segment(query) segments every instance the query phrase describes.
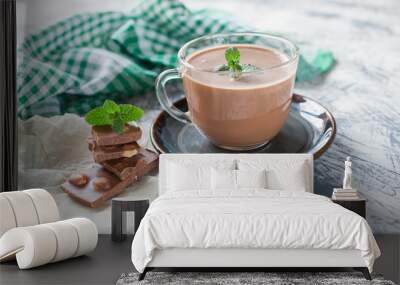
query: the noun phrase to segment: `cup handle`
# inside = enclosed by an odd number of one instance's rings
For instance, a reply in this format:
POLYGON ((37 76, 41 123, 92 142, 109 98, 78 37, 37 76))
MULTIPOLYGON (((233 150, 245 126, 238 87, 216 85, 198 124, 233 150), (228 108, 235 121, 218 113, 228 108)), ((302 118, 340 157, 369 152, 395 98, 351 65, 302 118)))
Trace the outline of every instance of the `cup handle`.
POLYGON ((156 95, 161 105, 166 112, 174 118, 184 123, 191 123, 191 120, 188 114, 182 111, 175 107, 169 98, 167 93, 165 87, 168 81, 174 79, 182 79, 181 75, 177 69, 168 69, 159 74, 156 80, 156 95))

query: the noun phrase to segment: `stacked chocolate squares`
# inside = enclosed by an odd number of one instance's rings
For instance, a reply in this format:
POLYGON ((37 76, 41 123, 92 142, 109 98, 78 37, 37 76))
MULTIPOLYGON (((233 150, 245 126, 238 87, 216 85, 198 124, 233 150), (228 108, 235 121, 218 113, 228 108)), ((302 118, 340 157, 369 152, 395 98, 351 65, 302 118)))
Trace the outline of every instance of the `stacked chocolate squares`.
POLYGON ((96 208, 102 205, 109 199, 123 192, 129 186, 146 174, 152 170, 158 167, 158 154, 142 147, 136 142, 141 138, 142 133, 139 127, 126 125, 122 134, 118 134, 113 131, 110 126, 92 126, 92 137, 88 138, 89 149, 92 153, 96 164, 89 170, 71 175, 61 186, 64 191, 77 201, 89 207, 96 208))

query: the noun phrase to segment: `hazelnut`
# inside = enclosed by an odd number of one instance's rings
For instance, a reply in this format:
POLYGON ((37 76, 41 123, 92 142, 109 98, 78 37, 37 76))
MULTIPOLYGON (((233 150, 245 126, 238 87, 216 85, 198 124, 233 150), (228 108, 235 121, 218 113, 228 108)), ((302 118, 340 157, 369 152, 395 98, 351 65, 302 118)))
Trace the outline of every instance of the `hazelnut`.
POLYGON ((109 179, 105 177, 97 177, 99 178, 95 178, 92 183, 94 190, 99 191, 104 191, 109 190, 112 186, 109 179))
POLYGON ((89 178, 87 175, 81 173, 75 173, 70 176, 68 180, 71 184, 77 187, 83 187, 88 184, 89 178))

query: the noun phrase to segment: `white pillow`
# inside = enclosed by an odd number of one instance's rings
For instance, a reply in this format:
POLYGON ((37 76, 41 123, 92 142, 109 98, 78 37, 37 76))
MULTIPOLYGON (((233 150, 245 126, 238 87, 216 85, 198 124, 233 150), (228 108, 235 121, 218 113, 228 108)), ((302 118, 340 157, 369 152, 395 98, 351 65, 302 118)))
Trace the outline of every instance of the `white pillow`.
POLYGON ((306 192, 308 188, 307 177, 305 174, 305 168, 299 164, 297 167, 284 170, 284 171, 275 169, 267 171, 268 189, 277 190, 300 191, 306 192))
POLYGON ((218 169, 212 168, 211 172, 212 190, 220 190, 231 191, 238 190, 242 188, 266 188, 267 183, 266 176, 266 170, 240 170, 218 169))
POLYGON ((239 170, 267 170, 267 188, 274 190, 302 191, 306 191, 312 188, 309 179, 310 174, 309 173, 308 164, 304 161, 283 159, 281 160, 271 160, 265 161, 263 160, 241 159, 237 161, 239 170))
POLYGON ((166 185, 164 186, 167 192, 170 191, 199 190, 211 190, 211 168, 222 169, 235 169, 236 164, 236 160, 230 159, 200 159, 196 156, 190 157, 172 159, 167 162, 165 166, 166 176, 166 185))
POLYGON ((236 170, 236 176, 237 188, 267 188, 267 171, 264 169, 260 170, 236 170))
POLYGON ((170 191, 184 191, 188 190, 211 189, 211 167, 201 166, 190 166, 179 164, 173 163, 169 163, 168 168, 167 189, 170 191))
POLYGON ((212 168, 211 173, 212 190, 227 190, 229 191, 236 190, 236 170, 224 169, 220 169, 212 168))

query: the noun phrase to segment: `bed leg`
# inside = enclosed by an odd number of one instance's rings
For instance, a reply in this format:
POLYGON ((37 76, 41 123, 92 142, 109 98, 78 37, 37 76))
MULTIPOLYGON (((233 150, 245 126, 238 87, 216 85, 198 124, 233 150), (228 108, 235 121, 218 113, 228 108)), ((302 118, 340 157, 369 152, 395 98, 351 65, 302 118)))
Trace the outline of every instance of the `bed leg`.
POLYGON ((146 267, 143 272, 139 274, 138 281, 142 281, 145 277, 146 274, 148 270, 146 267))
POLYGON ((366 280, 372 280, 371 276, 367 267, 358 267, 353 269, 356 269, 354 270, 360 271, 362 272, 366 280))

